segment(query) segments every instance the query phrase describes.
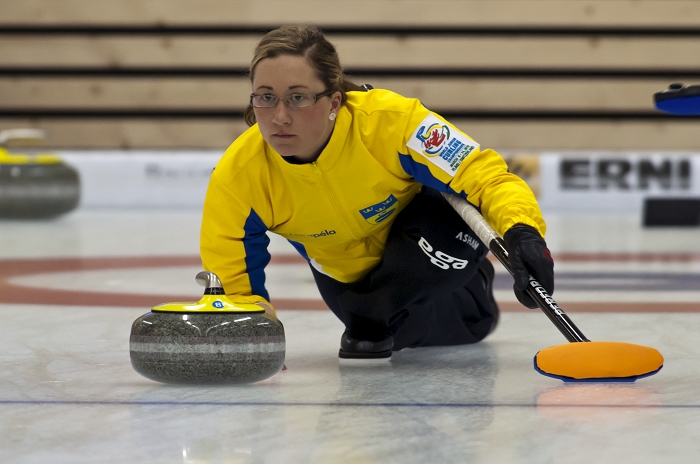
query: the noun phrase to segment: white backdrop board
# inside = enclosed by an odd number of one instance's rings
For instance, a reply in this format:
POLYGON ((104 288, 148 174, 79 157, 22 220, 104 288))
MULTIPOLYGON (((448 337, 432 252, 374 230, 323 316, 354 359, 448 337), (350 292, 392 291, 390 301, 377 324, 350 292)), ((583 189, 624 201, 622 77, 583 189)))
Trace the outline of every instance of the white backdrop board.
MULTIPOLYGON (((641 212, 646 197, 700 197, 700 153, 616 152, 548 152, 549 153, 505 156, 512 170, 522 176, 531 186, 537 195, 542 209, 546 211, 641 212)), ((81 177, 81 207, 145 207, 201 208, 211 172, 223 153, 218 151, 60 151, 59 155, 68 163, 78 169, 81 177)))
POLYGON ((156 207, 201 208, 211 173, 224 151, 182 152, 123 151, 62 151, 57 153, 69 164, 79 171, 81 179, 81 207, 156 207))

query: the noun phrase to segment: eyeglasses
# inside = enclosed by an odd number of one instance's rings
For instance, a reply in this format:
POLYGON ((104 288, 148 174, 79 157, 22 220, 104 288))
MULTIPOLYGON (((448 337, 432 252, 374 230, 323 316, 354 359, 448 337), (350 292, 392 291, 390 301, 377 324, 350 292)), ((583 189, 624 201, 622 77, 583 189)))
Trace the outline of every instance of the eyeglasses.
POLYGON ((250 103, 253 108, 275 108, 279 100, 283 100, 289 108, 302 108, 311 106, 315 104, 319 98, 330 95, 336 92, 335 90, 327 90, 317 94, 312 94, 294 93, 284 97, 280 98, 272 94, 250 94, 250 103))

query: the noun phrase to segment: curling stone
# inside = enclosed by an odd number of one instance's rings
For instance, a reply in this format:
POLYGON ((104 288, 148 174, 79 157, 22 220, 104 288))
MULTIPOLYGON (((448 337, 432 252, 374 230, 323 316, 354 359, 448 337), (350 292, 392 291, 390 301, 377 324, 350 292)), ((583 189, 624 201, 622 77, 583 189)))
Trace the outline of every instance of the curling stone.
POLYGON ((686 86, 681 83, 674 83, 669 86, 668 89, 654 94, 655 105, 658 110, 671 114, 684 116, 695 115, 700 115, 700 85, 696 85, 686 86))
POLYGON ((9 130, 0 132, 0 218, 52 218, 71 211, 77 207, 80 199, 80 184, 78 172, 55 155, 38 155, 34 156, 10 154, 4 146, 8 141, 14 139, 28 140, 41 137, 41 131, 25 130, 9 130))
POLYGON ((168 303, 155 306, 151 311, 137 319, 132 326, 130 340, 130 353, 132 365, 137 372, 146 377, 159 382, 181 384, 228 384, 257 382, 270 377, 282 369, 285 357, 285 338, 283 325, 278 319, 266 313, 261 306, 254 304, 234 304, 227 298, 220 281, 214 273, 204 271, 197 274, 196 281, 206 287, 203 297, 197 303, 168 303))

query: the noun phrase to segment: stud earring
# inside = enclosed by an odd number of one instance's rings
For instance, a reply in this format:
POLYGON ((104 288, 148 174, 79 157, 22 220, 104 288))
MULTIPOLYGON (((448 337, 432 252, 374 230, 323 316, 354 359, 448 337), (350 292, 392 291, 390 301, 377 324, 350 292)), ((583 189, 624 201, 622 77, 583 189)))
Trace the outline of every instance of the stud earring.
POLYGON ((329 120, 333 121, 334 120, 336 119, 336 113, 330 113, 329 116, 329 120))

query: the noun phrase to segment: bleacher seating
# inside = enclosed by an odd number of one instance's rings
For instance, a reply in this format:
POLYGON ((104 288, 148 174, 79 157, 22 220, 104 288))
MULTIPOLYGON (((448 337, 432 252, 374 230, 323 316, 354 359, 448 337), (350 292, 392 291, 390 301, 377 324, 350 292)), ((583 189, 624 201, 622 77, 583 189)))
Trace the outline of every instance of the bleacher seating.
POLYGON ((28 126, 47 130, 52 148, 225 148, 246 126, 240 117, 251 89, 244 73, 256 42, 266 30, 284 23, 313 23, 323 28, 340 53, 342 63, 356 81, 420 98, 426 106, 444 114, 483 145, 505 150, 595 149, 691 150, 700 148, 699 120, 692 118, 673 118, 654 111, 653 94, 673 82, 700 83, 700 2, 689 0, 648 1, 618 0, 370 0, 99 0, 0 0, 0 128, 28 126))

